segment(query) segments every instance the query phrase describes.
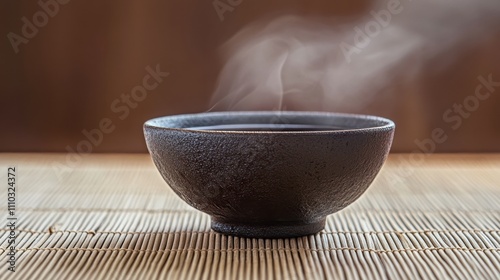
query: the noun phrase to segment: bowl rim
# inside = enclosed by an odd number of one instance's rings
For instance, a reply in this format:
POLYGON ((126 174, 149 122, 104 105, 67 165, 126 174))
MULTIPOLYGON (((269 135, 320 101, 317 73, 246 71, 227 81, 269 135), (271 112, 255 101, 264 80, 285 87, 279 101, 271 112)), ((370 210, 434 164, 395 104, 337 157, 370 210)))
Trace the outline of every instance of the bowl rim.
POLYGON ((216 134, 302 134, 340 134, 350 132, 386 131, 395 129, 395 124, 392 120, 382 117, 372 115, 315 111, 270 111, 225 111, 170 115, 149 119, 143 124, 144 130, 149 129, 156 129, 173 131, 197 133, 216 134), (301 116, 340 117, 357 120, 378 122, 382 124, 360 128, 352 128, 329 130, 308 130, 292 131, 270 130, 218 130, 214 129, 209 130, 178 127, 173 127, 164 125, 165 121, 183 118, 204 118, 214 116, 247 116, 258 115, 263 116, 267 115, 271 116, 276 115, 301 116))

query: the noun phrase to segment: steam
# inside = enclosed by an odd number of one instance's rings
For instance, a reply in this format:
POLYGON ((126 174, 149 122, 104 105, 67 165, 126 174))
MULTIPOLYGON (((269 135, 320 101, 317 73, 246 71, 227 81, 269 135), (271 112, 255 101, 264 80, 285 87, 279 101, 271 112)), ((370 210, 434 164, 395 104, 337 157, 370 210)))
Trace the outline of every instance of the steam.
POLYGON ((428 61, 436 62, 440 65, 445 65, 456 57, 463 49, 500 29, 500 2, 496 0, 482 0, 478 1, 460 0, 449 1, 443 0, 392 0, 378 3, 364 18, 349 22, 331 19, 304 18, 295 16, 286 16, 267 21, 255 22, 243 29, 221 47, 227 61, 220 74, 218 84, 211 101, 211 110, 249 110, 260 109, 283 110, 290 104, 300 104, 301 109, 316 110, 340 109, 347 111, 360 109, 372 101, 374 96, 398 84, 410 82, 416 78, 428 61))

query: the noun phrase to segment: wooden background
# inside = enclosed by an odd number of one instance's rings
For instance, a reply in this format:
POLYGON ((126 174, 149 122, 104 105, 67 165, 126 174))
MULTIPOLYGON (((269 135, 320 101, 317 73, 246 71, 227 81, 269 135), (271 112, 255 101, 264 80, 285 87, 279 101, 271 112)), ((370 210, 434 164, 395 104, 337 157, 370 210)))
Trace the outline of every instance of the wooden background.
MULTIPOLYGON (((73 149, 85 138, 81 131, 96 129, 103 118, 109 118, 115 126, 114 132, 104 135, 102 142, 92 148, 93 152, 146 152, 141 126, 146 119, 162 115, 206 111, 219 72, 223 63, 217 55, 217 48, 247 24, 261 18, 289 14, 316 16, 345 16, 354 18, 366 15, 371 9, 371 0, 337 1, 301 0, 245 0, 231 12, 226 12, 224 21, 220 21, 211 1, 191 0, 176 1, 88 0, 72 0, 61 6, 59 12, 49 20, 27 44, 21 44, 19 54, 14 52, 7 36, 8 32, 21 33, 22 17, 31 18, 40 8, 36 1, 0 1, 0 34, 4 36, 0 44, 0 73, 1 95, 0 126, 1 130, 0 151, 65 152, 68 146, 73 149), (112 102, 141 82, 147 65, 157 65, 171 74, 122 121, 110 108, 112 102)), ((442 114, 455 103, 459 103, 474 92, 478 76, 492 74, 494 80, 500 81, 500 23, 497 29, 488 30, 489 36, 460 51, 456 59, 437 72, 432 61, 423 65, 423 71, 413 83, 398 85, 393 93, 383 94, 369 106, 351 113, 376 114, 394 119, 398 125, 393 152, 410 152, 416 149, 415 139, 429 138, 435 127, 443 127, 449 136, 447 141, 437 146, 439 152, 500 152, 500 88, 454 132, 443 122, 442 114)), ((300 104, 286 108, 300 110, 300 104)), ((335 111, 346 111, 342 107, 335 111)))

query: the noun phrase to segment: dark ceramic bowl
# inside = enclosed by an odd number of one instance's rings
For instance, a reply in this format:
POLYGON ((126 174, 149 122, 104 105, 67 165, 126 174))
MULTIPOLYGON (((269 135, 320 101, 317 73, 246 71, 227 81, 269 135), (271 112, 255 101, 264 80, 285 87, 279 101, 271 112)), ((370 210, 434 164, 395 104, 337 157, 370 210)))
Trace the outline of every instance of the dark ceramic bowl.
POLYGON ((212 229, 222 233, 253 237, 289 237, 313 234, 323 229, 326 216, 345 208, 361 196, 375 178, 387 157, 392 141, 395 124, 387 119, 371 116, 313 112, 218 112, 161 117, 147 121, 143 127, 149 151, 156 166, 166 182, 188 204, 210 215, 212 219, 212 229))

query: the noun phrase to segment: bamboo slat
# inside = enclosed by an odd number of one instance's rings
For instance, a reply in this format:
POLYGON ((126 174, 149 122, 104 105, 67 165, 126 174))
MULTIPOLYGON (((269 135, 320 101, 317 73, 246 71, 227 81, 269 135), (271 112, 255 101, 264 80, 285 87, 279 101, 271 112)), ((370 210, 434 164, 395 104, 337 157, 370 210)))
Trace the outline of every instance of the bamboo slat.
MULTIPOLYGON (((0 279, 256 279, 500 279, 500 155, 430 155, 417 162, 406 154, 392 155, 373 185, 357 202, 340 212, 329 216, 325 230, 316 235, 289 239, 252 239, 221 235, 210 230, 210 217, 186 205, 166 186, 147 155, 88 155, 69 169, 54 169, 54 163, 65 164, 66 154, 0 154, 0 185, 5 185, 0 192, 1 205, 7 205, 7 166, 17 166, 17 252, 16 272, 7 271, 8 229, 3 226, 0 231, 0 279)), ((6 206, 0 209, 1 222, 8 221, 6 206)))

